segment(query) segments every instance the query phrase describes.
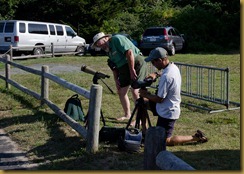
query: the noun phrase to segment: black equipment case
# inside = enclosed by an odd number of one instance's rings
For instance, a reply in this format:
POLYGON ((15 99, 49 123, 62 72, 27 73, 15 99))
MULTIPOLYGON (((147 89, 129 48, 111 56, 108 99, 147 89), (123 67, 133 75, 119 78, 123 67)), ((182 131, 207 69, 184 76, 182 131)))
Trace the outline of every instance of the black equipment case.
POLYGON ((106 126, 104 116, 103 118, 102 110, 101 112, 101 116, 103 124, 103 126, 99 132, 99 141, 101 142, 116 143, 119 139, 120 136, 124 134, 125 130, 125 128, 121 128, 113 127, 106 126))

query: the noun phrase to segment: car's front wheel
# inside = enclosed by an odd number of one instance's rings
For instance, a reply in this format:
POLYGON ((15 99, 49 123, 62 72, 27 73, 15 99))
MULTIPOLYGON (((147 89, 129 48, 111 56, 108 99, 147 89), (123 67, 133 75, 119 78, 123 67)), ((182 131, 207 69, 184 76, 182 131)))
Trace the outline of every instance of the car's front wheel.
POLYGON ((85 48, 82 46, 78 46, 76 50, 77 53, 78 51, 77 55, 84 55, 85 53, 85 48))

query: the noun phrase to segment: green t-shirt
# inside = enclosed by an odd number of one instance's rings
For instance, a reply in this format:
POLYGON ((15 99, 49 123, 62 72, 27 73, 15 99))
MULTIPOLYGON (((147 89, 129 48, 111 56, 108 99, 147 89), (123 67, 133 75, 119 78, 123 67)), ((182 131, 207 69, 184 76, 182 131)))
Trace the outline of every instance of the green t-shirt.
POLYGON ((126 53, 125 52, 130 49, 133 51, 134 57, 138 56, 140 54, 140 50, 125 36, 121 35, 115 35, 113 36, 112 36, 109 42, 109 54, 108 54, 110 59, 114 64, 115 62, 116 67, 119 68, 127 63, 126 53))

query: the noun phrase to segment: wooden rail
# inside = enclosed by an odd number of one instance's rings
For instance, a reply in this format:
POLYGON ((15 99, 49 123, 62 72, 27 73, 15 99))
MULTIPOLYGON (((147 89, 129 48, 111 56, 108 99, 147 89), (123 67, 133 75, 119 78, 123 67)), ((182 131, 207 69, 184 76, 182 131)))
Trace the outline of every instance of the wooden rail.
POLYGON ((42 70, 36 70, 16 63, 12 62, 9 55, 4 55, 4 57, 0 58, 0 62, 5 63, 5 76, 0 75, 0 79, 4 80, 6 83, 6 88, 10 90, 10 84, 25 93, 41 101, 41 105, 45 104, 52 109, 55 113, 57 115, 76 131, 85 139, 88 141, 87 151, 93 153, 98 152, 99 129, 100 129, 99 125, 101 105, 102 95, 102 86, 94 84, 91 87, 90 91, 80 87, 50 73, 48 66, 42 66, 42 70), (81 125, 70 117, 61 109, 51 101, 49 99, 49 79, 56 83, 83 96, 89 100, 89 110, 88 123, 90 123, 87 130, 81 125), (33 74, 41 76, 41 94, 39 94, 18 83, 11 79, 11 66, 18 68, 33 74))

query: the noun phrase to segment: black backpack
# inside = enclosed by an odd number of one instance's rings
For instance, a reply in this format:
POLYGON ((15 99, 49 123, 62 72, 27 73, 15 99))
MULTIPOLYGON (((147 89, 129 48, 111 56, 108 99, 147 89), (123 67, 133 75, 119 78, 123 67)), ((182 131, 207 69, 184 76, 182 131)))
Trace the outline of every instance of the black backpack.
POLYGON ((68 115, 73 119, 77 121, 80 120, 80 121, 84 121, 85 120, 84 116, 85 118, 84 114, 80 99, 78 98, 78 94, 76 94, 74 95, 67 100, 65 104, 64 112, 68 115))

